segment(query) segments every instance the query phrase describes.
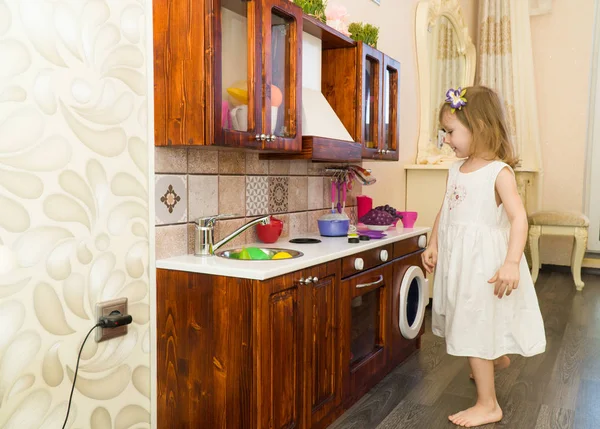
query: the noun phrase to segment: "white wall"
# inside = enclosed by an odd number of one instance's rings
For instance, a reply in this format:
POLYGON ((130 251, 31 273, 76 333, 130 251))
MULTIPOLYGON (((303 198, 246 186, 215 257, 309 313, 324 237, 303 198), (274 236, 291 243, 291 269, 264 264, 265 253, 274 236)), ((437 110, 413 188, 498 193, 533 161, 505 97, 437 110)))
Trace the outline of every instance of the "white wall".
POLYGON ((149 60, 146 34, 151 3, 132 0, 5 0, 0 2, 0 233, 0 426, 4 429, 62 428, 78 350, 85 335, 94 324, 95 302, 126 295, 134 321, 128 336, 98 344, 89 339, 84 349, 68 427, 100 429, 125 427, 148 428, 150 419, 149 240, 149 163, 148 118, 151 86, 146 72, 149 60))

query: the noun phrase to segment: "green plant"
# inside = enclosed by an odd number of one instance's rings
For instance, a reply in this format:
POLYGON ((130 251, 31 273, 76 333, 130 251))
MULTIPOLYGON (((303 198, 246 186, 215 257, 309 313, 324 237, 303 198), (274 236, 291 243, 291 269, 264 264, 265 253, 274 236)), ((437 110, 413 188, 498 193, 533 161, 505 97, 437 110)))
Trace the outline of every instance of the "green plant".
POLYGON ((325 12, 327 0, 294 0, 294 3, 301 7, 304 13, 315 17, 324 23, 326 23, 326 17, 325 12))
POLYGON ((372 47, 376 49, 378 38, 380 28, 367 23, 354 22, 349 25, 348 31, 351 35, 352 40, 361 41, 372 47))

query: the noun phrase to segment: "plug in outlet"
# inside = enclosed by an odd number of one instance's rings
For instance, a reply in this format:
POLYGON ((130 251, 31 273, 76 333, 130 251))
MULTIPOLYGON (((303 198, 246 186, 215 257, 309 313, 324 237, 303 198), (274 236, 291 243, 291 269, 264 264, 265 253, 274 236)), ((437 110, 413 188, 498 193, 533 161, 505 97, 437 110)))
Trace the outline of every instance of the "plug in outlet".
MULTIPOLYGON (((96 323, 100 322, 100 318, 103 317, 109 316, 112 312, 117 311, 123 315, 128 315, 128 310, 127 306, 128 302, 127 298, 119 298, 111 300, 100 302, 96 304, 96 323)), ((128 326, 121 326, 113 329, 99 327, 96 331, 96 342, 99 342, 126 335, 128 331, 128 326)))

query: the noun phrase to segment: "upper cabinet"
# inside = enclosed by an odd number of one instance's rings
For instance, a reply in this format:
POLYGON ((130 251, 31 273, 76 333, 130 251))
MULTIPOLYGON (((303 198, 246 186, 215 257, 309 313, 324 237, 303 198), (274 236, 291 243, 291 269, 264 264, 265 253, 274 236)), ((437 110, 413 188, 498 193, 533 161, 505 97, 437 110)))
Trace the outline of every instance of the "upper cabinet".
POLYGON ((365 159, 398 160, 400 64, 379 51, 353 40, 313 18, 303 14, 301 8, 287 0, 153 0, 154 36, 155 140, 156 146, 219 146, 264 151, 261 156, 270 159, 304 159, 334 162, 355 162, 365 159))
POLYGON ((288 0, 167 0, 155 0, 153 4, 154 28, 155 133, 156 145, 213 145, 266 150, 301 151, 301 81, 297 70, 301 68, 302 26, 302 10, 288 0))
POLYGON ((357 56, 359 64, 358 91, 356 132, 359 140, 363 143, 363 159, 375 159, 398 160, 399 114, 399 90, 400 64, 396 61, 379 51, 363 43, 359 43, 357 56))

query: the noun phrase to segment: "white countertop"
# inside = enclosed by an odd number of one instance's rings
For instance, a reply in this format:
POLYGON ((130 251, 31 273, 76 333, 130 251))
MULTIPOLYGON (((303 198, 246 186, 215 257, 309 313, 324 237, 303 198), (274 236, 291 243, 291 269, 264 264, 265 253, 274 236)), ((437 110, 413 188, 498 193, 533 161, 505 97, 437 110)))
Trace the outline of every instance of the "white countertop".
POLYGON ((295 244, 289 242, 290 236, 271 244, 258 243, 248 244, 244 247, 261 247, 293 249, 305 254, 301 257, 293 259, 256 261, 240 260, 232 260, 216 256, 199 257, 192 255, 184 255, 156 261, 156 268, 233 277, 260 280, 264 280, 327 262, 384 245, 427 233, 431 229, 426 227, 417 227, 410 229, 403 229, 401 223, 396 230, 386 231, 387 236, 381 239, 373 239, 354 244, 348 243, 347 237, 322 237, 317 234, 302 235, 302 237, 318 238, 323 242, 315 244, 295 244))

